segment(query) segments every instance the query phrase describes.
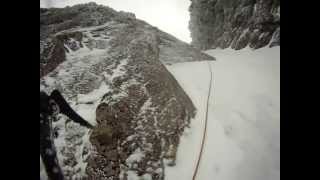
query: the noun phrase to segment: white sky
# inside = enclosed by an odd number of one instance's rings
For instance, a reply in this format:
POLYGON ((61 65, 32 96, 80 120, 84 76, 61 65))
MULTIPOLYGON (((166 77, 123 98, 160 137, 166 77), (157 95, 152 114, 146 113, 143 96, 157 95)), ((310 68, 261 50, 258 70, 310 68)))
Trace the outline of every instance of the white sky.
POLYGON ((188 30, 189 14, 188 9, 191 2, 190 0, 40 0, 40 7, 64 7, 68 5, 72 5, 81 3, 85 3, 94 1, 98 4, 106 5, 116 10, 121 10, 134 13, 138 19, 141 19, 162 30, 168 33, 173 35, 179 39, 189 43, 191 40, 189 29, 188 30))

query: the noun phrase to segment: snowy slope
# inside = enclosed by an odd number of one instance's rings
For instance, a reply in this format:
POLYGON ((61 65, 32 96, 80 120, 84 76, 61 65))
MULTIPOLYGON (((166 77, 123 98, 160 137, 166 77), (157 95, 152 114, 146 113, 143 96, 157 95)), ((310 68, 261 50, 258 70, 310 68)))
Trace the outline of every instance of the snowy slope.
MULTIPOLYGON (((273 48, 264 48, 253 51, 248 48, 237 51, 230 49, 219 49, 206 51, 207 53, 216 57, 217 61, 210 63, 213 70, 213 82, 210 100, 207 137, 196 180, 209 180, 213 179, 222 180, 275 180, 280 179, 280 47, 273 48)), ((193 174, 200 149, 201 140, 205 121, 206 99, 208 88, 210 75, 207 62, 188 62, 171 65, 167 67, 173 74, 180 84, 191 98, 198 110, 196 117, 191 122, 191 128, 186 131, 182 137, 178 150, 176 165, 175 167, 166 167, 166 180, 183 179, 192 179, 193 174)))

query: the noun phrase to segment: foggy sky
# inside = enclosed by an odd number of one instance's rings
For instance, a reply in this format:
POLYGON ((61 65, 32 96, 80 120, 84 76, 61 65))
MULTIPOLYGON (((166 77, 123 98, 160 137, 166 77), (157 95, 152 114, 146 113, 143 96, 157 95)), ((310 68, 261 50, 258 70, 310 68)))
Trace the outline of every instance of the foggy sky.
POLYGON ((94 1, 98 4, 106 5, 116 10, 120 10, 134 13, 138 19, 141 19, 162 30, 177 37, 177 38, 186 42, 191 42, 191 39, 189 29, 188 30, 189 14, 188 9, 191 2, 190 0, 40 0, 40 7, 63 7, 81 3, 85 3, 94 1))

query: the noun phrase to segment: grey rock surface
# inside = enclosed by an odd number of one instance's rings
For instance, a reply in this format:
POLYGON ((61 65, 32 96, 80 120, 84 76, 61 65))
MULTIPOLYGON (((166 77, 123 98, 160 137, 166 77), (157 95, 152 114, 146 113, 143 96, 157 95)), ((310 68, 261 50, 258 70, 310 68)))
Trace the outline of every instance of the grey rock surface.
POLYGON ((241 49, 248 46, 254 49, 260 48, 268 45, 271 46, 280 45, 280 0, 191 0, 192 2, 189 9, 191 17, 189 24, 189 28, 191 32, 192 41, 192 45, 201 50, 230 47, 237 50, 241 49))

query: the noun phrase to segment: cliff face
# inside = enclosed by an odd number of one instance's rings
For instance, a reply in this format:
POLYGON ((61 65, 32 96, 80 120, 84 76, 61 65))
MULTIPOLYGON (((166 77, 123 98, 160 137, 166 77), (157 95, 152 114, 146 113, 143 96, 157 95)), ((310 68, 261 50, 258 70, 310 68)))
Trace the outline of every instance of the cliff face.
POLYGON ((271 46, 280 45, 280 0, 191 0, 192 2, 189 9, 191 17, 190 19, 189 26, 191 33, 192 41, 192 45, 202 50, 216 48, 225 48, 230 47, 237 50, 248 46, 255 49, 263 47, 267 45, 271 46))
POLYGON ((54 126, 60 134, 56 140, 59 161, 67 179, 81 178, 96 179, 127 179, 127 175, 158 179, 164 179, 165 162, 173 166, 180 136, 195 114, 196 110, 192 102, 174 78, 167 70, 165 65, 186 61, 213 60, 210 56, 206 55, 186 44, 148 24, 135 18, 131 13, 117 12, 110 8, 91 3, 60 9, 40 9, 40 89, 49 93, 54 89, 59 89, 75 110, 87 120, 96 126, 91 132, 73 123, 62 117, 54 126))

